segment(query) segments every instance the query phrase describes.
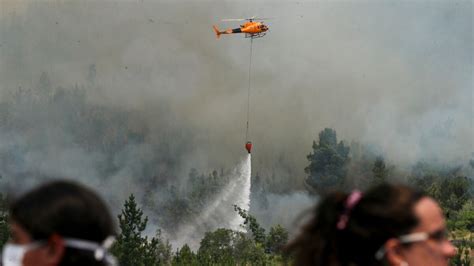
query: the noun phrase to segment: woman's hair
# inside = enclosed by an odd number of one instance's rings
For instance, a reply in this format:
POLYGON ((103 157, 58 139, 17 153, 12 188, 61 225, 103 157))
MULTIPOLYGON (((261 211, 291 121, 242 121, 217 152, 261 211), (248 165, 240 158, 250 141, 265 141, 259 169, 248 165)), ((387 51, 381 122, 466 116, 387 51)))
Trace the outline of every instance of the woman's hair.
POLYGON ((285 250, 294 256, 295 265, 365 265, 369 266, 384 265, 384 261, 378 261, 375 257, 376 252, 388 239, 408 233, 419 223, 414 213, 414 205, 425 195, 405 185, 396 185, 382 184, 367 191, 351 209, 346 208, 349 194, 340 192, 334 192, 323 198, 316 208, 314 217, 303 227, 300 235, 286 246, 285 250), (347 223, 343 226, 338 226, 342 216, 347 216, 347 223))
MULTIPOLYGON (((45 240, 55 233, 65 238, 74 238, 86 240, 101 244, 108 236, 115 235, 115 227, 111 216, 108 209, 105 204, 96 193, 85 187, 70 181, 55 181, 50 183, 43 185, 27 193, 12 204, 10 208, 11 219, 27 231, 34 240, 45 240)), ((104 263, 95 260, 93 252, 69 248, 66 248, 65 253, 60 265, 104 265, 104 263)))

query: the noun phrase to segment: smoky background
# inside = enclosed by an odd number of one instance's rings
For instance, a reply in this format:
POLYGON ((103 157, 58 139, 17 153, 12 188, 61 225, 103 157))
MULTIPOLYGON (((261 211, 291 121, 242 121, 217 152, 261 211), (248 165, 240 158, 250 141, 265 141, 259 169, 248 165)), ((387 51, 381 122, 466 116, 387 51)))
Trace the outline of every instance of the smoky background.
MULTIPOLYGON (((138 194, 149 216, 159 216, 157 209, 170 195, 162 191, 172 186, 178 191, 187 191, 191 168, 207 175, 215 170, 224 175, 238 163, 244 155, 249 53, 249 40, 238 35, 226 36, 217 41, 211 28, 214 23, 221 28, 236 28, 238 23, 220 22, 222 18, 271 17, 266 23, 271 29, 265 37, 254 41, 251 78, 250 139, 253 143, 252 174, 279 184, 270 195, 265 209, 256 204, 253 211, 265 226, 280 223, 290 228, 297 214, 311 206, 315 199, 307 194, 304 183, 308 152, 319 131, 327 127, 336 129, 340 141, 362 143, 371 153, 383 155, 386 161, 400 169, 408 169, 420 161, 441 165, 458 165, 471 172, 467 165, 474 151, 472 1, 421 1, 405 2, 383 1, 40 1, 17 1, 5 0, 0 2, 0 146, 2 185, 4 189, 17 194, 52 176, 63 176, 79 180, 99 190, 114 210, 118 210, 130 193, 138 194)), ((160 226, 159 218, 151 220, 160 226)))

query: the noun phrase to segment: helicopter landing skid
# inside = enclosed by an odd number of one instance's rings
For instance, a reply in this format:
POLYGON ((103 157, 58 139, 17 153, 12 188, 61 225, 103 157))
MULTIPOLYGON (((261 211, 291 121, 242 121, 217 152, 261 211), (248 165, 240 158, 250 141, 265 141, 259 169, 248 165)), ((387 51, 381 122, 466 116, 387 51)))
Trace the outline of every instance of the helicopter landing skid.
POLYGON ((266 35, 266 33, 261 32, 263 33, 249 34, 245 34, 245 38, 250 38, 254 39, 256 38, 260 38, 266 35))

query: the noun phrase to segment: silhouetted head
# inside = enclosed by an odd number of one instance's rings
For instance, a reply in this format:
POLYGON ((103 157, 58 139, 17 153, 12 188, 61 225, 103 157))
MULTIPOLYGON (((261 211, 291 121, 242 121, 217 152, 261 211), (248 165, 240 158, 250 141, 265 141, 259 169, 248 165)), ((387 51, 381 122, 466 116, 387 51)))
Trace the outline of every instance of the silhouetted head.
POLYGON ((455 250, 444 234, 446 227, 443 215, 440 208, 434 200, 415 190, 405 185, 397 185, 383 184, 369 190, 358 198, 357 193, 350 193, 334 192, 323 198, 316 208, 313 219, 303 227, 300 235, 285 248, 294 255, 295 265, 407 265, 419 265, 421 259, 424 263, 429 261, 429 265, 447 265, 447 260, 455 254, 455 250))
POLYGON ((115 229, 113 221, 108 209, 105 204, 96 193, 86 187, 70 181, 55 181, 36 188, 19 198, 10 207, 10 219, 12 238, 4 253, 13 254, 12 260, 18 259, 15 252, 23 252, 22 258, 18 260, 24 265, 107 265, 106 261, 109 257, 104 255, 106 248, 101 246, 108 237, 115 235, 115 229))

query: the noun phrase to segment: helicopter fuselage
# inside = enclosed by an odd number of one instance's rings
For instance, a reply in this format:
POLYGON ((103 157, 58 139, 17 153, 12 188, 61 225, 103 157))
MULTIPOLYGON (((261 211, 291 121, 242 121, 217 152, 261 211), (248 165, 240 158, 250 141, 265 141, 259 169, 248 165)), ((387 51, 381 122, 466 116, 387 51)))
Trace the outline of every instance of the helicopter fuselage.
POLYGON ((255 34, 263 32, 266 32, 268 29, 268 27, 261 22, 255 22, 251 21, 243 24, 240 28, 241 32, 251 34, 255 34))
POLYGON ((269 27, 265 25, 261 22, 249 21, 238 27, 240 28, 228 29, 223 31, 219 31, 216 26, 214 26, 214 30, 218 38, 222 34, 230 34, 241 33, 245 33, 245 37, 255 38, 264 36, 266 31, 268 31, 269 27))

